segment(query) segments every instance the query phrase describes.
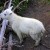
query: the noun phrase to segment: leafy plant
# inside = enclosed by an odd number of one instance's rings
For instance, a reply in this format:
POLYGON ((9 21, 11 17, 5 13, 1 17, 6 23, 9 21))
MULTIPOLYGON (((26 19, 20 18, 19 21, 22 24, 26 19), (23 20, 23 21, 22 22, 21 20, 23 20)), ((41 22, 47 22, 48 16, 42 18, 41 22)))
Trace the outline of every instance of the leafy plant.
POLYGON ((17 6, 18 2, 19 4, 19 0, 13 0, 12 3, 13 1, 13 5, 14 7, 17 6))
MULTIPOLYGON (((20 5, 18 9, 19 9, 19 14, 22 15, 22 13, 26 10, 28 6, 29 0, 24 1, 21 5, 20 3, 20 5)), ((13 6, 16 7, 22 0, 21 1, 17 0, 13 0, 13 6)))

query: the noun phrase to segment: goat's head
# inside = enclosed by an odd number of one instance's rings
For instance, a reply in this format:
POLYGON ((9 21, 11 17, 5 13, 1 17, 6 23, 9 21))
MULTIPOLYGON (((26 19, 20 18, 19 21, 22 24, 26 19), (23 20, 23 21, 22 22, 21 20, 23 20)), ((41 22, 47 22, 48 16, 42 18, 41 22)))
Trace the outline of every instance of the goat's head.
POLYGON ((11 7, 1 12, 0 17, 0 18, 5 19, 7 19, 12 13, 11 9, 13 8, 11 7))

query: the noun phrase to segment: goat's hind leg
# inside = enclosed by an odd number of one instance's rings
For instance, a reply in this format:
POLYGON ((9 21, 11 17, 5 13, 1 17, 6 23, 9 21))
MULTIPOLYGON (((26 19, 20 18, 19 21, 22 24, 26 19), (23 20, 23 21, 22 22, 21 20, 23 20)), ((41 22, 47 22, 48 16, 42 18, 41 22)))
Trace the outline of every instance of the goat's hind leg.
POLYGON ((35 46, 38 46, 40 42, 40 38, 36 39, 38 40, 34 40, 37 42, 35 42, 35 46))
POLYGON ((30 34, 31 37, 34 41, 35 39, 35 46, 39 45, 39 43, 41 39, 42 38, 39 38, 37 34, 30 34))
POLYGON ((36 37, 35 42, 36 40, 35 45, 35 46, 39 45, 41 39, 43 35, 43 33, 38 33, 37 36, 34 37, 36 37))

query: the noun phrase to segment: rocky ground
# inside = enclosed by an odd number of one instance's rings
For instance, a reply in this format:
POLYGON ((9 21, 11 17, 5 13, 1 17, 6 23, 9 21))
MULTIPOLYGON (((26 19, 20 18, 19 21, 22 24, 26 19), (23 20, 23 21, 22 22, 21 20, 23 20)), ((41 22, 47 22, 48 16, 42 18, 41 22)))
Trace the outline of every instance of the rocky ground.
POLYGON ((31 3, 28 8, 23 14, 22 16, 33 18, 35 18, 43 22, 44 25, 46 29, 46 31, 43 38, 42 37, 41 44, 39 46, 35 47, 34 46, 34 42, 30 37, 26 38, 23 44, 25 46, 21 47, 14 47, 16 48, 12 47, 15 48, 12 50, 16 50, 14 49, 19 50, 50 50, 50 5, 47 5, 49 4, 39 6, 35 5, 32 3, 31 3))

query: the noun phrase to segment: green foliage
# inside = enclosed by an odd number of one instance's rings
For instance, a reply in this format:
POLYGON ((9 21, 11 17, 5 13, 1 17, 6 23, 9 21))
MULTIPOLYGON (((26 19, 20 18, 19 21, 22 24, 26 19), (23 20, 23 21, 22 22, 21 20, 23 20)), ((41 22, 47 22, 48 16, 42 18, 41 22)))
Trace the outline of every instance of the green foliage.
POLYGON ((25 1, 20 7, 19 10, 20 12, 19 13, 21 14, 27 9, 28 5, 29 4, 25 1))
POLYGON ((38 3, 43 4, 50 4, 50 0, 38 0, 38 3))
POLYGON ((48 4, 50 4, 50 0, 48 0, 48 4))
MULTIPOLYGON (((19 7, 19 12, 17 13, 22 14, 23 14, 23 12, 27 9, 29 4, 31 0, 27 0, 23 2, 19 7)), ((50 4, 50 0, 35 0, 33 1, 37 3, 35 4, 41 5, 50 4)), ((23 0, 12 0, 12 4, 15 8, 19 3, 21 1, 23 0)), ((0 1, 0 12, 2 11, 5 1, 1 1, 3 2, 0 1)))
POLYGON ((3 7, 2 5, 0 8, 0 13, 2 11, 3 7))
POLYGON ((4 2, 0 2, 0 12, 1 12, 3 8, 4 2))
MULTIPOLYGON (((26 1, 22 3, 19 7, 19 14, 21 14, 25 11, 28 6, 28 0, 26 0, 26 1)), ((12 4, 15 8, 19 3, 21 1, 23 0, 12 0, 12 4)), ((0 0, 0 12, 1 12, 4 6, 4 2, 5 3, 3 0, 2 3, 0 0)))
POLYGON ((19 3, 19 0, 13 0, 13 5, 14 7, 18 5, 17 4, 19 3))
MULTIPOLYGON (((22 13, 26 10, 28 6, 29 0, 27 0, 23 2, 19 7, 19 14, 22 15, 22 13)), ((20 0, 13 0, 13 6, 15 7, 19 4, 20 0)), ((22 1, 23 0, 21 0, 21 1, 22 1)))

